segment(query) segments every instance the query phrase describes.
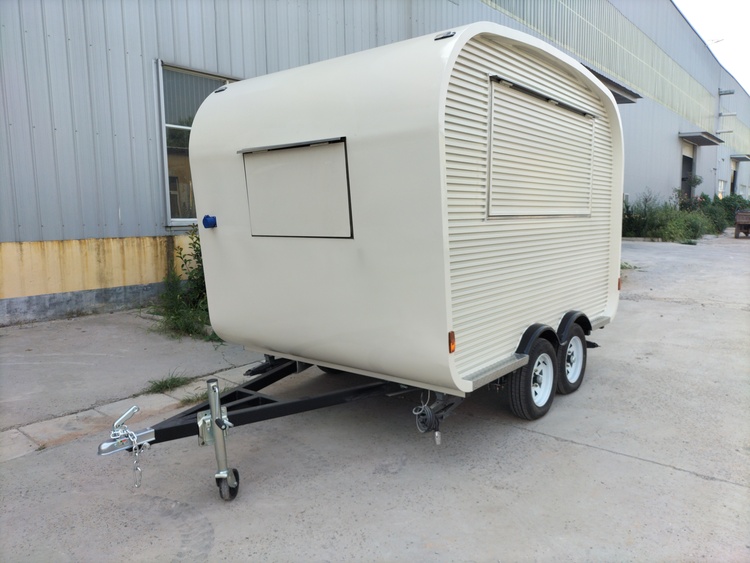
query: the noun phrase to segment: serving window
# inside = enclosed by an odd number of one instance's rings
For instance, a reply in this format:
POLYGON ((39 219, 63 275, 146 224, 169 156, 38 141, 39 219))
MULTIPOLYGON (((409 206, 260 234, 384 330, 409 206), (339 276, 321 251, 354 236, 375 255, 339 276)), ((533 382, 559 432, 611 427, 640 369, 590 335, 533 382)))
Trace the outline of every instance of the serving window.
POLYGON ((240 150, 243 155, 252 236, 280 237, 347 238, 353 238, 347 162, 346 140, 342 138, 274 147, 240 150))
POLYGON ((539 93, 503 80, 498 77, 491 77, 490 155, 488 159, 489 174, 488 205, 488 217, 590 215, 591 205, 594 128, 596 123, 594 116, 561 102, 550 99, 539 93))

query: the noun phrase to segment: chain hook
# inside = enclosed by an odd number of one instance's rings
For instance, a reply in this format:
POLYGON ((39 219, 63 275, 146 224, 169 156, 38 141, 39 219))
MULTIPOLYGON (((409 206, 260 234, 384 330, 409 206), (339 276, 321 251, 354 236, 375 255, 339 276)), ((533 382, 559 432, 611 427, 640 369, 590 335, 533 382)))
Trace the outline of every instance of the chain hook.
POLYGON ((147 442, 138 446, 137 439, 137 435, 125 426, 123 429, 133 446, 134 461, 133 463, 134 485, 135 489, 141 487, 142 475, 142 470, 140 466, 140 455, 145 447, 151 446, 147 442))
POLYGON ((142 478, 142 470, 139 465, 139 461, 138 457, 140 452, 136 449, 134 449, 135 459, 133 463, 134 481, 134 487, 139 488, 141 484, 142 478))

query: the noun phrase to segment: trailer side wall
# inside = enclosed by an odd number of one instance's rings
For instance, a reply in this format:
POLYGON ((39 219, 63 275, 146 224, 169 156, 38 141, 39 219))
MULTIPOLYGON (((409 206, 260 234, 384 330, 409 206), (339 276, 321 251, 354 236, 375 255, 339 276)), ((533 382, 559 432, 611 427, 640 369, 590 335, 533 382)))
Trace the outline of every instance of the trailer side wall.
POLYGON ((476 35, 461 50, 451 72, 445 111, 445 159, 448 217, 451 311, 457 346, 455 365, 458 379, 475 379, 477 373, 485 373, 513 354, 524 331, 531 323, 542 322, 556 329, 564 313, 573 310, 582 311, 599 326, 612 318, 616 310, 619 257, 622 162, 619 119, 611 98, 583 74, 579 64, 574 68, 542 51, 496 35, 476 35))

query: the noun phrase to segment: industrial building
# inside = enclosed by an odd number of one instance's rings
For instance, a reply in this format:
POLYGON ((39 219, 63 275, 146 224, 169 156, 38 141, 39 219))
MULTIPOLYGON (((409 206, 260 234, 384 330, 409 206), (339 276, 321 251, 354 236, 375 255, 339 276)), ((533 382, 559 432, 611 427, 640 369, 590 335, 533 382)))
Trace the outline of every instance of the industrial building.
MULTIPOLYGON (((581 62, 609 88, 620 105, 625 144, 625 197, 631 199, 648 190, 665 200, 675 195, 750 195, 750 96, 721 64, 670 0, 36 0, 3 0, 0 4, 0 129, 0 325, 131 306, 146 302, 158 292, 177 245, 185 245, 184 231, 196 221, 187 148, 193 116, 205 96, 225 83, 288 69, 477 21, 493 21, 543 39, 581 62)), ((305 84, 299 84, 298 96, 305 96, 305 84)))

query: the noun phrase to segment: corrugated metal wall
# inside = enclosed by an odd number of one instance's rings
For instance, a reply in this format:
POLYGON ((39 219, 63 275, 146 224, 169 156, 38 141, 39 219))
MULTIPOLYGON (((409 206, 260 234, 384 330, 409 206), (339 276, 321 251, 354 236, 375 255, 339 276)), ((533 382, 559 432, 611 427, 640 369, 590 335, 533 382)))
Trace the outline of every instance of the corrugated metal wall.
MULTIPOLYGON (((490 20, 546 38, 603 70, 682 117, 685 126, 715 131, 718 101, 712 93, 723 73, 703 44, 687 27, 669 0, 634 2, 621 0, 551 0, 544 2, 513 0, 1 0, 0 5, 0 129, 0 242, 164 235, 166 231, 166 200, 162 162, 157 61, 234 78, 252 77, 479 20, 490 20)), ((731 139, 739 152, 750 152, 750 111, 745 96, 741 101, 731 139)), ((646 145, 642 139, 625 150, 658 152, 673 149, 646 145)), ((629 161, 638 162, 639 154, 628 155, 629 161)))
POLYGON ((715 88, 717 76, 707 77, 707 70, 718 70, 707 52, 687 65, 688 71, 668 53, 689 50, 691 38, 686 25, 683 33, 674 33, 680 23, 679 16, 669 2, 629 2, 632 13, 643 18, 645 24, 659 21, 659 28, 653 30, 654 37, 661 38, 664 48, 626 17, 620 10, 607 0, 557 0, 549 2, 527 2, 523 0, 485 0, 491 5, 525 23, 544 39, 557 43, 582 61, 598 69, 640 93, 653 99, 706 130, 713 129, 715 113, 715 88))
POLYGON ((164 201, 159 164, 160 138, 155 79, 156 36, 149 31, 150 19, 137 2, 27 1, 0 1, 3 102, 2 168, 8 172, 2 177, 0 237, 2 241, 25 241, 114 237, 164 234, 164 201))

